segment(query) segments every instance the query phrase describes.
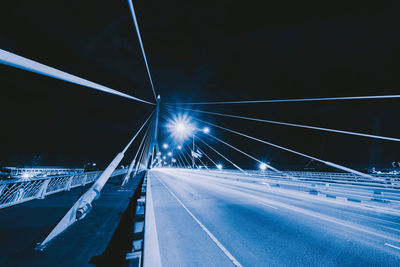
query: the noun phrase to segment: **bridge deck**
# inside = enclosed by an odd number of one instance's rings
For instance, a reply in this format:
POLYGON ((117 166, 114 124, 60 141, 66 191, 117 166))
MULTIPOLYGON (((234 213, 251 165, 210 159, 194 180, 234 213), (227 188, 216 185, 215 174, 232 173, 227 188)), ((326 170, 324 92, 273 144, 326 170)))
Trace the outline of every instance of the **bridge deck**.
POLYGON ((351 203, 314 196, 304 192, 295 193, 279 188, 268 188, 264 185, 246 183, 212 177, 199 173, 158 169, 150 171, 149 177, 151 184, 161 261, 164 266, 232 266, 240 264, 246 266, 397 266, 400 261, 400 243, 399 239, 400 227, 399 214, 394 214, 375 207, 370 208, 357 203, 351 203))
POLYGON ((34 250, 36 243, 41 242, 80 196, 88 187, 75 188, 70 191, 51 195, 42 200, 35 200, 0 210, 0 266, 87 266, 90 262, 99 264, 109 261, 120 262, 124 257, 124 251, 129 249, 129 234, 121 233, 128 230, 120 225, 121 217, 126 209, 143 175, 138 175, 122 188, 120 187, 121 181, 121 176, 112 177, 102 191, 99 199, 95 202, 92 210, 86 218, 73 226, 49 244, 43 252, 34 250), (104 253, 104 257, 98 257, 104 253))

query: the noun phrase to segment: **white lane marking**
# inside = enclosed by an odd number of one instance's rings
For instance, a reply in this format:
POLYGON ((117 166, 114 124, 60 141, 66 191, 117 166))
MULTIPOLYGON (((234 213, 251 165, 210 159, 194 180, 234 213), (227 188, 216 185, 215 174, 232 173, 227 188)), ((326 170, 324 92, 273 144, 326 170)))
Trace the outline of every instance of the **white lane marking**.
POLYGON ((242 266, 233 256, 218 240, 199 220, 192 214, 189 210, 178 198, 167 186, 159 177, 158 179, 169 192, 178 202, 187 212, 199 225, 207 234, 211 239, 222 251, 232 262, 235 266, 242 267, 242 266))
POLYGON ((388 243, 385 243, 385 245, 396 249, 400 250, 400 247, 398 247, 388 243))
MULTIPOLYGON (((398 242, 398 239, 384 234, 379 233, 374 229, 343 220, 341 219, 310 210, 309 210, 281 202, 269 199, 267 201, 272 204, 281 208, 286 209, 293 211, 322 220, 344 226, 345 227, 366 233, 375 236, 390 240, 394 242, 398 242)), ((225 185, 224 189, 226 193, 228 189, 229 190, 234 193, 251 198, 257 201, 261 201, 260 198, 262 198, 245 191, 251 191, 251 189, 247 187, 240 187, 223 183, 220 183, 225 185)), ((216 185, 221 187, 221 185, 213 184, 216 185)), ((198 182, 200 180, 194 180, 198 182)), ((184 177, 187 178, 188 176, 184 177)))
POLYGON ((276 210, 279 209, 275 207, 259 201, 257 201, 259 204, 269 207, 276 210))

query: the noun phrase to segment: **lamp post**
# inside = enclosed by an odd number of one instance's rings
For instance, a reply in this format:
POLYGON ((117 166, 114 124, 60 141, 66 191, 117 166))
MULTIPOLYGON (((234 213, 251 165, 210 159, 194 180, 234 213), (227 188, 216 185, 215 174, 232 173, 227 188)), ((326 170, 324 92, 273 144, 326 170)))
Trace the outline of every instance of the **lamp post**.
MULTIPOLYGON (((192 146, 192 167, 194 170, 195 164, 195 158, 194 156, 196 152, 195 151, 195 133, 196 131, 193 131, 192 146)), ((201 129, 197 129, 197 133, 198 132, 200 131, 204 133, 204 134, 208 134, 210 131, 211 130, 207 127, 204 127, 204 128, 200 130, 201 129)))

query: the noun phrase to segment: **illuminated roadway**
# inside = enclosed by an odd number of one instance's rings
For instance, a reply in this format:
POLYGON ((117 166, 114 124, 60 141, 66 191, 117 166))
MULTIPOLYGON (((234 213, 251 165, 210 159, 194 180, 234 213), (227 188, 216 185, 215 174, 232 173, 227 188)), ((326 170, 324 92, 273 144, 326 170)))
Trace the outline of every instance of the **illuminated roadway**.
POLYGON ((154 209, 161 263, 165 266, 384 266, 400 266, 400 214, 394 210, 375 207, 312 195, 305 192, 269 187, 265 185, 248 183, 212 177, 205 172, 194 172, 187 170, 153 169, 149 173, 154 209))

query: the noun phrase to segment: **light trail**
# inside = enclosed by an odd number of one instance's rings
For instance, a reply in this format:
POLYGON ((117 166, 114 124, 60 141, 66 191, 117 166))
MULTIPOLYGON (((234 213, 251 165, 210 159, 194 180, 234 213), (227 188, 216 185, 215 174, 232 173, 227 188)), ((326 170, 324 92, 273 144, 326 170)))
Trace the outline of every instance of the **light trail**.
POLYGON ((400 142, 399 138, 388 137, 376 135, 367 134, 355 132, 339 130, 327 128, 318 127, 291 123, 282 122, 269 120, 254 118, 228 114, 212 112, 185 108, 175 107, 178 109, 201 113, 214 115, 234 118, 254 121, 280 125, 296 127, 304 128, 323 131, 331 132, 350 135, 365 137, 390 141, 400 142))
POLYGON ((132 0, 128 0, 128 3, 131 11, 132 17, 135 27, 138 38, 143 56, 149 78, 154 96, 155 99, 157 99, 156 95, 152 78, 148 64, 146 55, 143 44, 139 28, 132 0))
POLYGON ((132 96, 107 87, 76 76, 54 68, 48 66, 29 59, 12 53, 4 50, 0 49, 0 63, 6 65, 25 70, 40 74, 46 76, 62 80, 87 87, 107 93, 116 95, 133 100, 141 102, 148 104, 155 105, 154 103, 132 96))
POLYGON ((338 97, 316 98, 310 98, 290 99, 286 99, 264 100, 256 100, 226 101, 204 102, 197 102, 167 103, 165 104, 180 105, 208 105, 231 104, 243 104, 266 103, 270 103, 293 102, 297 102, 320 101, 327 101, 350 100, 358 100, 381 99, 391 99, 400 98, 400 95, 377 95, 375 96, 362 96, 342 97, 338 97))

